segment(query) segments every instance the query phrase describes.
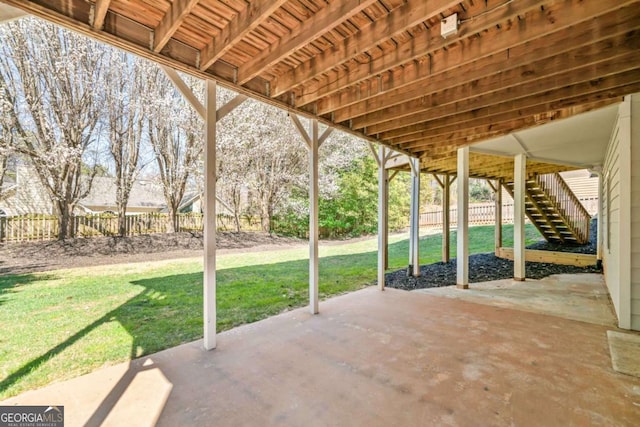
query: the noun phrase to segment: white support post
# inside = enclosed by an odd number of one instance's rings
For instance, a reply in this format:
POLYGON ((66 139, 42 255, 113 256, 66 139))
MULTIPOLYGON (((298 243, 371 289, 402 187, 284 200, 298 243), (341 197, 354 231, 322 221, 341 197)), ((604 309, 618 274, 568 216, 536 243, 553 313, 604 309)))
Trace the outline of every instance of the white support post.
POLYGON ((291 114, 290 118, 302 137, 307 146, 309 154, 309 250, 309 309, 312 314, 317 314, 319 311, 319 251, 318 200, 319 188, 318 184, 319 178, 318 156, 319 148, 332 132, 332 128, 328 128, 319 136, 319 128, 317 120, 311 120, 309 133, 306 131, 299 119, 296 115, 291 114))
POLYGON ((502 180, 496 180, 495 187, 495 247, 495 252, 496 256, 497 256, 502 245, 503 238, 502 237, 502 180))
POLYGON ((409 265, 408 269, 409 273, 415 277, 420 276, 419 249, 419 220, 420 214, 419 210, 420 180, 420 160, 417 158, 411 158, 410 161, 412 179, 411 180, 411 196, 410 219, 410 228, 409 265))
POLYGON ((319 140, 318 131, 318 120, 311 120, 310 126, 309 163, 309 204, 310 202, 309 222, 309 307, 311 314, 317 314, 319 311, 319 268, 318 241, 319 237, 318 216, 318 193, 319 189, 318 182, 319 173, 318 164, 319 140))
POLYGON ((603 257, 603 205, 603 201, 604 193, 603 195, 604 183, 603 174, 601 171, 598 175, 598 195, 597 218, 597 261, 598 265, 601 265, 603 257))
POLYGON ((469 255, 468 216, 469 194, 469 147, 458 148, 457 169, 458 190, 457 215, 457 275, 456 284, 459 289, 469 289, 468 271, 469 255))
POLYGON ((521 281, 525 281, 525 202, 526 180, 526 154, 517 154, 514 158, 514 252, 514 280, 521 281))
POLYGON ((216 313, 216 111, 216 81, 206 80, 206 138, 204 152, 204 182, 204 273, 203 291, 204 309, 204 346, 207 351, 216 348, 216 324, 217 320, 216 313))
POLYGON ((443 222, 442 237, 442 262, 449 263, 450 259, 450 196, 451 192, 450 187, 452 182, 448 174, 444 176, 442 190, 443 188, 442 203, 443 222))
POLYGON ((388 213, 388 172, 386 168, 387 153, 388 149, 380 144, 378 151, 378 164, 379 168, 378 175, 378 287, 382 292, 385 287, 385 272, 387 265, 387 251, 388 237, 387 233, 388 213))

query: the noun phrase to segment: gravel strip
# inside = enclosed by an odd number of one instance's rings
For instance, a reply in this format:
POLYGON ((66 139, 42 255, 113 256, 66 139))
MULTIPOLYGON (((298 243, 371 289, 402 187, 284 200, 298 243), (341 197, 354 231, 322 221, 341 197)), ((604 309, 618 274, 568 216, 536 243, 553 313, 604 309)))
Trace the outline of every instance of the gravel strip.
MULTIPOLYGON (((438 262, 433 264, 421 266, 421 273, 420 277, 407 276, 407 269, 403 269, 392 272, 386 274, 386 286, 398 289, 409 290, 456 285, 456 258, 449 263, 438 262)), ((499 258, 492 253, 469 255, 469 282, 474 283, 513 278, 513 261, 499 258)), ((599 273, 603 271, 595 266, 583 267, 569 266, 546 263, 526 262, 526 278, 539 279, 552 275, 557 274, 599 273)), ((529 246, 529 249, 589 254, 596 254, 597 230, 597 219, 592 219, 590 226, 590 242, 585 245, 563 245, 542 241, 529 246)))

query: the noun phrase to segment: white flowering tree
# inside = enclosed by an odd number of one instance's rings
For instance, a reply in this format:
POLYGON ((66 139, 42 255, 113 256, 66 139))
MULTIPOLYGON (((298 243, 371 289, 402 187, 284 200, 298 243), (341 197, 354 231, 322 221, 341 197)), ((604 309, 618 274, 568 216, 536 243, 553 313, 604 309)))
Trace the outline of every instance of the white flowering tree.
POLYGON ((95 171, 91 166, 88 174, 83 173, 83 163, 92 164, 87 155, 97 138, 98 113, 103 104, 103 97, 100 86, 94 83, 101 80, 103 49, 96 43, 86 38, 33 19, 24 19, 0 26, 0 81, 3 110, 10 117, 15 151, 24 155, 32 163, 42 185, 50 195, 59 223, 59 239, 72 236, 72 214, 77 202, 88 194, 95 171))
MULTIPOLYGON (((199 165, 199 160, 203 151, 204 122, 190 104, 185 100, 165 74, 157 66, 153 66, 148 71, 145 76, 149 83, 146 101, 148 107, 147 120, 147 129, 149 140, 153 149, 159 176, 161 181, 170 219, 169 232, 174 232, 178 230, 178 212, 180 204, 184 196, 186 187, 194 171, 199 165)), ((194 78, 182 76, 186 83, 195 94, 203 98, 204 88, 203 82, 194 78)))
POLYGON ((149 83, 147 79, 149 74, 153 72, 151 64, 146 61, 112 48, 103 47, 106 51, 105 78, 104 84, 105 92, 105 110, 109 149, 114 165, 116 193, 116 202, 118 217, 118 231, 121 236, 126 235, 126 212, 132 186, 144 165, 140 155, 142 139, 146 132, 145 105, 145 97, 148 93, 149 83))
POLYGON ((218 164, 221 186, 227 194, 231 195, 229 203, 238 206, 241 186, 245 185, 251 193, 261 220, 261 228, 267 232, 271 230, 271 223, 275 210, 287 201, 293 187, 300 187, 303 183, 307 167, 307 154, 299 135, 289 120, 286 112, 253 100, 247 100, 237 108, 219 125, 218 142, 220 160, 218 164))
POLYGON ((0 200, 2 200, 4 196, 3 191, 3 185, 7 170, 7 166, 9 158, 13 152, 14 143, 13 120, 14 115, 10 113, 13 105, 9 100, 7 91, 2 82, 0 80, 0 200))

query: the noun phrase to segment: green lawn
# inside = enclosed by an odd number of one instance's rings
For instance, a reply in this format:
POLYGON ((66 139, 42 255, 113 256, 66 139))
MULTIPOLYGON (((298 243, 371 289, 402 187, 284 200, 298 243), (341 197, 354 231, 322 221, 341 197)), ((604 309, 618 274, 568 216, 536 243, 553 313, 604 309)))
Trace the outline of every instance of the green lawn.
MULTIPOLYGON (((189 259, 62 270, 43 273, 0 276, 0 400, 55 381, 68 379, 104 366, 127 360, 200 338, 202 334, 202 259, 189 259)), ((307 304, 308 250, 303 248, 218 256, 218 331, 225 330, 307 304)), ((320 247, 320 298, 355 290, 371 284, 376 278, 376 238, 356 242, 320 247)), ((493 251, 493 226, 470 228, 470 253, 493 251)), ((391 269, 405 267, 408 262, 408 242, 405 235, 390 237, 389 264, 391 269)), ((421 238, 421 262, 425 264, 440 261, 441 238, 439 234, 421 238)), ((533 226, 527 225, 527 238, 531 242, 540 238, 533 226)), ((504 226, 505 246, 511 245, 512 226, 504 226)), ((452 254, 455 254, 455 233, 452 233, 452 254)))

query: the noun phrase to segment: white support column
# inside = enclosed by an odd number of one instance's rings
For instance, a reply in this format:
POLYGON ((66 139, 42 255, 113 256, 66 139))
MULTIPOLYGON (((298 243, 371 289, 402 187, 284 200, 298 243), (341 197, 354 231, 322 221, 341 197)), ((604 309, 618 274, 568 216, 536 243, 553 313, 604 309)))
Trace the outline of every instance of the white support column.
POLYGON ((443 221, 442 236, 442 262, 449 263, 450 259, 450 200, 451 190, 450 188, 452 181, 447 173, 444 177, 442 189, 443 189, 442 202, 443 221))
POLYGON ((601 171, 598 175, 598 195, 597 218, 597 261, 598 265, 601 265, 603 257, 603 216, 603 201, 604 193, 603 195, 604 183, 603 174, 601 171))
POLYGON ((309 309, 312 314, 317 314, 319 311, 319 266, 318 243, 319 236, 318 217, 318 193, 319 189, 318 182, 319 174, 318 163, 319 141, 317 120, 311 120, 310 126, 309 163, 309 229, 309 309))
POLYGON ((468 289, 469 285, 468 277, 469 247, 468 227, 469 183, 469 147, 458 148, 457 169, 458 190, 457 215, 457 276, 456 283, 458 288, 463 289, 468 289))
POLYGON ((378 151, 378 163, 379 167, 378 178, 378 288, 383 291, 385 287, 385 272, 387 264, 387 249, 388 237, 387 233, 388 213, 388 172, 386 168, 386 160, 388 149, 380 144, 378 151))
POLYGON ((318 245, 319 237, 318 214, 318 198, 319 190, 318 183, 319 179, 318 156, 319 148, 332 132, 333 128, 328 128, 319 136, 318 120, 311 120, 309 132, 306 131, 299 119, 296 115, 291 114, 290 118, 302 137, 307 146, 309 154, 309 261, 309 309, 312 314, 317 314, 319 311, 319 250, 318 245))
POLYGON ((514 280, 521 281, 525 281, 525 202, 526 180, 526 154, 517 154, 514 158, 514 252, 514 280))
POLYGON ((216 111, 216 81, 206 80, 206 138, 204 150, 204 186, 204 280, 203 284, 204 316, 204 346, 207 351, 216 348, 216 324, 217 320, 216 313, 216 111))
POLYGON ((409 273, 416 277, 420 276, 419 249, 419 232, 420 214, 419 210, 420 202, 419 198, 420 192, 420 160, 417 158, 411 158, 410 161, 412 181, 411 182, 411 196, 410 219, 409 273))
POLYGON ((495 254, 498 255, 499 250, 502 246, 502 240, 503 242, 502 233, 502 180, 496 180, 495 185, 495 250, 495 254))

